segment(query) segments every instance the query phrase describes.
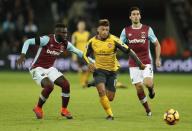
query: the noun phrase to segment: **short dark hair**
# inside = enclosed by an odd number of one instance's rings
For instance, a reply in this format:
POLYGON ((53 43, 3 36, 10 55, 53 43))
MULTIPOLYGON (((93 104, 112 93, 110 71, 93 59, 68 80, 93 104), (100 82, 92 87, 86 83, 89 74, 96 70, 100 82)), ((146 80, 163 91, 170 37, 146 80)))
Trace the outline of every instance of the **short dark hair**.
POLYGON ((141 14, 141 11, 139 7, 135 6, 131 7, 129 11, 129 15, 131 15, 131 12, 134 10, 138 10, 141 14))
POLYGON ((55 28, 66 28, 67 27, 66 24, 61 23, 57 23, 55 26, 55 28))
POLYGON ((108 19, 101 19, 100 21, 99 19, 98 26, 110 26, 110 23, 108 19))

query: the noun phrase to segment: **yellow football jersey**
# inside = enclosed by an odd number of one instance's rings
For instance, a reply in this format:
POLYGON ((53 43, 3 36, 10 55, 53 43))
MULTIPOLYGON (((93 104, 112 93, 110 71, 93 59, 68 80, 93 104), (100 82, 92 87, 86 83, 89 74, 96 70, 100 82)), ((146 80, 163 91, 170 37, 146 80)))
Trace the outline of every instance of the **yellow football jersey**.
POLYGON ((96 69, 102 69, 110 71, 114 71, 118 70, 119 66, 120 66, 118 61, 116 57, 116 52, 118 48, 120 49, 125 48, 123 49, 128 49, 128 46, 122 42, 119 38, 115 36, 110 34, 108 38, 104 40, 100 40, 96 38, 98 37, 96 36, 90 39, 87 46, 88 48, 86 54, 88 53, 89 55, 90 51, 94 54, 95 59, 95 63, 96 69))
POLYGON ((72 34, 75 40, 75 41, 74 45, 77 46, 75 47, 84 52, 86 47, 87 42, 89 38, 90 34, 88 31, 84 31, 86 32, 81 33, 77 31, 72 34))

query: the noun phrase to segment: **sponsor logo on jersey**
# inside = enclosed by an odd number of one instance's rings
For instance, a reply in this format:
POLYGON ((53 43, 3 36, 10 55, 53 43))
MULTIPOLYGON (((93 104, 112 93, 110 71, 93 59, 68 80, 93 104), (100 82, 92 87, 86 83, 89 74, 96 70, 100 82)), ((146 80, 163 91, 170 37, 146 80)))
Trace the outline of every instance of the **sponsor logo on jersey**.
POLYGON ((145 32, 141 32, 141 38, 145 39, 146 37, 146 33, 145 32))
POLYGON ((133 35, 131 34, 130 32, 128 35, 129 37, 133 35))
POLYGON ((56 55, 60 55, 60 52, 54 51, 50 51, 52 50, 47 49, 47 54, 56 55))
POLYGON ((146 40, 147 39, 131 39, 133 40, 129 40, 129 44, 134 44, 139 43, 144 44, 146 40))

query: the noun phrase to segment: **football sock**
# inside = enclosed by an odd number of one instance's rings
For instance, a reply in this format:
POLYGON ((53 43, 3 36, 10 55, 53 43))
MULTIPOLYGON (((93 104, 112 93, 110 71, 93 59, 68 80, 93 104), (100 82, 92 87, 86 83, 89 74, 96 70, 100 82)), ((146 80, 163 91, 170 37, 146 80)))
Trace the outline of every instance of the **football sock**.
POLYGON ((71 94, 67 93, 62 92, 61 97, 62 95, 62 106, 63 108, 67 108, 68 102, 69 104, 70 95, 71 94))
POLYGON ((39 100, 37 106, 41 108, 42 108, 43 104, 45 103, 53 89, 53 87, 51 85, 49 86, 44 87, 39 98, 39 100))
POLYGON ((101 97, 100 96, 100 100, 101 104, 108 115, 113 116, 112 110, 110 106, 110 103, 106 95, 101 97))
POLYGON ((137 93, 139 99, 141 103, 144 107, 146 111, 146 112, 150 112, 150 110, 149 106, 147 102, 147 98, 144 92, 145 91, 141 91, 137 93))
POLYGON ((65 79, 63 83, 63 81, 59 83, 59 85, 62 89, 61 98, 62 96, 62 106, 63 108, 67 108, 70 98, 70 86, 69 82, 65 79))

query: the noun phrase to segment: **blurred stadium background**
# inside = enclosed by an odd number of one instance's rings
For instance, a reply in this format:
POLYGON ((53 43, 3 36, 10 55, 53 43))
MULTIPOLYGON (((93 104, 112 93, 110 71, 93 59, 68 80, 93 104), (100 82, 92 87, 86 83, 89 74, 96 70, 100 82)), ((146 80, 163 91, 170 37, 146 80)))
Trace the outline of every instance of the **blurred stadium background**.
MULTIPOLYGON (((76 131, 81 129, 82 131, 99 130, 122 131, 126 130, 145 131, 160 131, 164 130, 185 131, 192 131, 191 123, 192 119, 191 114, 192 107, 191 103, 192 95, 191 85, 192 61, 192 0, 0 0, 0 93, 0 130, 5 131, 13 131, 18 130, 23 131, 46 130, 72 130, 76 131), (69 34, 69 41, 72 33, 76 30, 76 25, 79 19, 84 19, 87 24, 87 29, 91 32, 91 36, 95 35, 95 28, 97 21, 101 18, 108 18, 111 23, 111 33, 119 36, 123 28, 130 24, 129 17, 129 8, 132 6, 139 6, 142 11, 142 23, 149 25, 152 27, 162 46, 162 67, 155 70, 155 84, 157 93, 157 97, 152 102, 149 100, 154 115, 149 120, 144 114, 143 109, 136 97, 135 89, 131 85, 128 73, 128 66, 127 57, 121 54, 118 55, 121 66, 120 72, 123 72, 119 76, 120 81, 128 85, 128 89, 118 89, 115 100, 112 105, 116 117, 112 124, 104 119, 105 114, 100 106, 97 94, 94 88, 88 89, 83 89, 80 87, 78 75, 76 75, 77 65, 71 59, 71 54, 65 54, 65 57, 61 57, 56 61, 55 66, 64 73, 71 83, 72 92, 71 93, 71 100, 69 106, 75 117, 72 121, 63 120, 59 115, 60 99, 60 91, 58 87, 52 94, 50 99, 45 106, 45 119, 41 121, 37 121, 31 111, 38 97, 40 90, 31 77, 27 70, 27 68, 31 62, 34 55, 35 48, 31 48, 28 52, 26 61, 24 67, 16 67, 16 61, 20 53, 24 40, 39 35, 43 35, 53 33, 53 28, 56 22, 62 22, 68 24, 69 34), (181 118, 179 124, 173 127, 165 125, 163 121, 163 112, 169 108, 174 108, 179 111, 181 118)), ((153 46, 151 46, 152 55, 154 55, 153 46)))
MULTIPOLYGON (((159 39, 162 47, 162 67, 157 70, 159 72, 192 72, 192 61, 191 57, 192 53, 192 2, 189 0, 171 0, 167 1, 161 0, 120 0, 116 1, 98 0, 43 0, 39 1, 25 0, 1 0, 0 3, 0 70, 18 70, 18 69, 15 65, 16 59, 21 50, 23 42, 25 39, 40 35, 48 34, 53 32, 53 28, 56 22, 63 22, 68 24, 69 34, 69 41, 71 34, 76 30, 76 25, 79 19, 84 19, 87 24, 87 29, 91 32, 92 36, 95 35, 95 28, 97 20, 101 18, 108 18, 111 23, 111 33, 119 36, 123 28, 124 27, 130 24, 128 11, 131 6, 139 6, 142 10, 142 23, 150 25, 154 30, 156 35, 159 39)), ((68 54, 65 59, 61 59, 56 62, 56 66, 61 70, 65 71, 72 70, 76 70, 76 66, 70 60, 70 55, 68 54)), ((120 55, 120 62, 123 69, 127 70, 127 61, 125 56, 120 55)), ((31 49, 28 54, 30 54, 26 62, 25 66, 20 69, 19 70, 26 69, 31 62, 30 55, 33 56, 34 49, 31 49)), ((153 55, 153 46, 151 46, 153 55)))

